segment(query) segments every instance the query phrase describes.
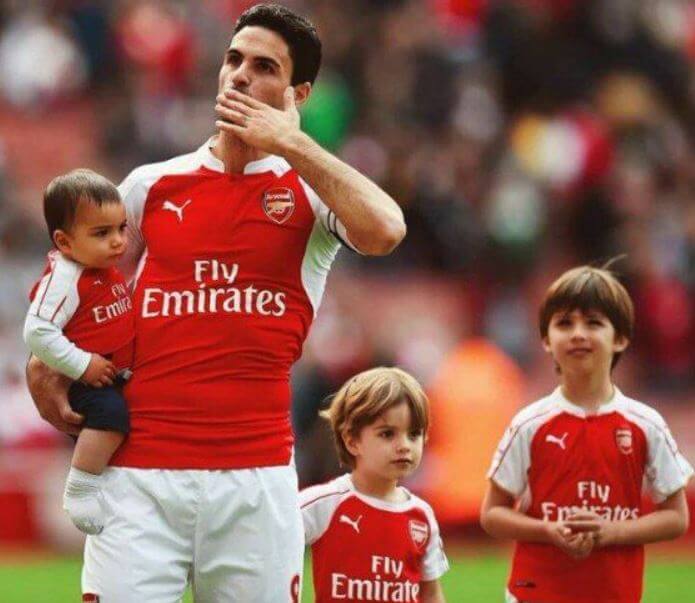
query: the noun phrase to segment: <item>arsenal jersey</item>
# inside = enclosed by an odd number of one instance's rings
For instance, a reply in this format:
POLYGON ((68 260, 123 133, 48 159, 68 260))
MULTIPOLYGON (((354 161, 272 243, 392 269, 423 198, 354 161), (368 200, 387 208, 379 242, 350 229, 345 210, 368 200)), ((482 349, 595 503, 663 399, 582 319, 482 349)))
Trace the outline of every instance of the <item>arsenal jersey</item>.
POLYGON ((420 582, 436 580, 448 570, 448 562, 443 550, 437 522, 430 506, 406 490, 407 500, 397 503, 390 503, 361 494, 355 490, 350 475, 346 474, 328 483, 303 490, 300 495, 306 542, 312 549, 313 577, 317 603, 346 601, 419 602, 420 582))
POLYGON ((123 270, 134 275, 133 298, 136 330, 134 375, 123 391, 130 407, 131 435, 112 459, 113 465, 149 468, 230 469, 287 464, 290 460, 293 437, 290 424, 289 370, 298 357, 322 297, 327 274, 342 241, 348 243, 344 227, 284 159, 272 156, 247 164, 243 173, 225 173, 223 163, 212 155, 208 142, 193 153, 137 169, 118 187, 128 212, 129 252, 123 270))
MULTIPOLYGON (((591 510, 607 520, 639 519, 643 513, 642 493, 644 484, 656 502, 662 501, 685 486, 694 470, 681 455, 662 417, 653 408, 625 396, 617 390, 611 402, 601 406, 596 414, 587 415, 584 410, 565 399, 559 387, 551 395, 524 408, 513 420, 496 451, 488 477, 501 488, 518 498, 522 497, 523 512, 532 517, 550 521, 563 520, 577 510, 591 510)), ((518 600, 539 603, 571 603, 586 602, 637 603, 641 600, 644 557, 643 546, 620 546, 597 549, 586 559, 576 561, 550 544, 520 542, 516 545, 508 589, 518 600)))
POLYGON ((48 365, 74 379, 79 379, 86 369, 93 353, 111 357, 118 368, 130 367, 132 361, 133 319, 132 302, 123 275, 115 268, 101 269, 85 267, 65 257, 56 249, 47 255, 47 265, 42 277, 34 286, 30 294, 31 304, 25 321, 24 338, 34 354, 48 365))

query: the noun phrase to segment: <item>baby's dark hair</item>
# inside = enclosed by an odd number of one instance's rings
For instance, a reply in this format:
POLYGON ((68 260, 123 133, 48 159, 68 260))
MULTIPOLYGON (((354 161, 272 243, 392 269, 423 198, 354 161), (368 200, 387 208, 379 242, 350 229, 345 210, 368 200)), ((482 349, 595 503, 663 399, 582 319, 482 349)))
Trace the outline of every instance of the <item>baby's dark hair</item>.
POLYGON ((46 188, 43 197, 44 215, 51 241, 53 241, 55 230, 69 231, 73 225, 80 201, 88 201, 100 206, 105 203, 121 203, 121 198, 115 185, 105 177, 89 169, 77 169, 53 179, 46 188))

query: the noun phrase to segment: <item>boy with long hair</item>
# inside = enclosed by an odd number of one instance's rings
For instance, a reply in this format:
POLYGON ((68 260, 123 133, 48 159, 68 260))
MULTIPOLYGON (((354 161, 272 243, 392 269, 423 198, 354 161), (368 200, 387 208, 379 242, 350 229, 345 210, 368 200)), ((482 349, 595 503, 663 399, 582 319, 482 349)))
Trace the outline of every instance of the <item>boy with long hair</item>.
POLYGON ((360 373, 344 384, 322 415, 331 425, 341 463, 350 468, 350 472, 328 483, 303 490, 300 494, 306 541, 312 548, 314 586, 318 603, 338 601, 407 601, 429 603, 442 603, 444 599, 438 579, 449 569, 443 550, 437 522, 431 507, 399 484, 400 480, 411 474, 419 466, 429 423, 428 400, 417 381, 401 369, 380 367, 360 373))

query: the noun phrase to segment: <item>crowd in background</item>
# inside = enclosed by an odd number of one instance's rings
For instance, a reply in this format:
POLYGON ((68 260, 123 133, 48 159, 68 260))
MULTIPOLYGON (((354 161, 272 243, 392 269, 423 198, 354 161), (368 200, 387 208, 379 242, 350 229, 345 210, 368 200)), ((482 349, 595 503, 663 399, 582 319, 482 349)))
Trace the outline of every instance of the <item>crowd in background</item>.
MULTIPOLYGON (((542 373, 549 383, 553 373, 539 346, 534 312, 543 290, 559 272, 579 262, 601 263, 625 253, 614 265, 635 299, 638 319, 634 345, 621 368, 634 393, 692 403, 695 390, 695 39, 695 5, 686 0, 300 0, 283 2, 313 18, 324 43, 324 64, 309 103, 302 111, 302 125, 316 140, 382 185, 403 206, 409 235, 393 256, 376 259, 342 251, 326 299, 295 375, 295 423, 301 441, 324 446, 325 434, 316 436, 316 408, 349 374, 377 363, 399 363, 429 384, 450 349, 465 338, 483 337, 498 346, 531 377, 542 373)), ((162 0, 9 0, 0 5, 0 325, 1 446, 26 439, 30 433, 50 438, 24 391, 23 368, 27 355, 20 337, 29 288, 40 272, 49 244, 41 213, 41 192, 52 176, 85 165, 120 181, 132 167, 194 150, 213 132, 217 72, 237 15, 254 2, 229 0, 168 1, 162 0)), ((305 450, 301 466, 306 480, 315 481, 331 471, 305 450)))

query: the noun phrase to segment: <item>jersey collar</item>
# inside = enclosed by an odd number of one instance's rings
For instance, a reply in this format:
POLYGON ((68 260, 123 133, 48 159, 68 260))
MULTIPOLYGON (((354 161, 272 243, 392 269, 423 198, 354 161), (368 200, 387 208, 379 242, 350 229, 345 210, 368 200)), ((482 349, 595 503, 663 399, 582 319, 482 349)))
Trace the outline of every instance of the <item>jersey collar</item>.
POLYGON ((603 404, 597 409, 596 413, 587 413, 586 410, 566 399, 559 385, 551 395, 558 406, 564 411, 568 413, 581 418, 585 418, 589 416, 596 416, 608 414, 616 411, 620 405, 624 397, 621 391, 614 385, 614 394, 611 400, 603 404))
MULTIPOLYGON (((261 159, 247 163, 243 172, 245 175, 272 172, 279 178, 291 168, 285 159, 274 155, 270 155, 261 159)), ((216 137, 212 136, 197 151, 201 165, 214 171, 221 172, 225 171, 224 164, 221 160, 214 156, 211 149, 216 137)))
POLYGON ((355 487, 350 474, 345 474, 342 478, 343 484, 356 496, 368 505, 381 510, 395 512, 400 512, 409 509, 413 506, 413 496, 405 487, 399 486, 400 489, 405 492, 407 497, 404 501, 396 502, 390 502, 361 493, 355 487))

